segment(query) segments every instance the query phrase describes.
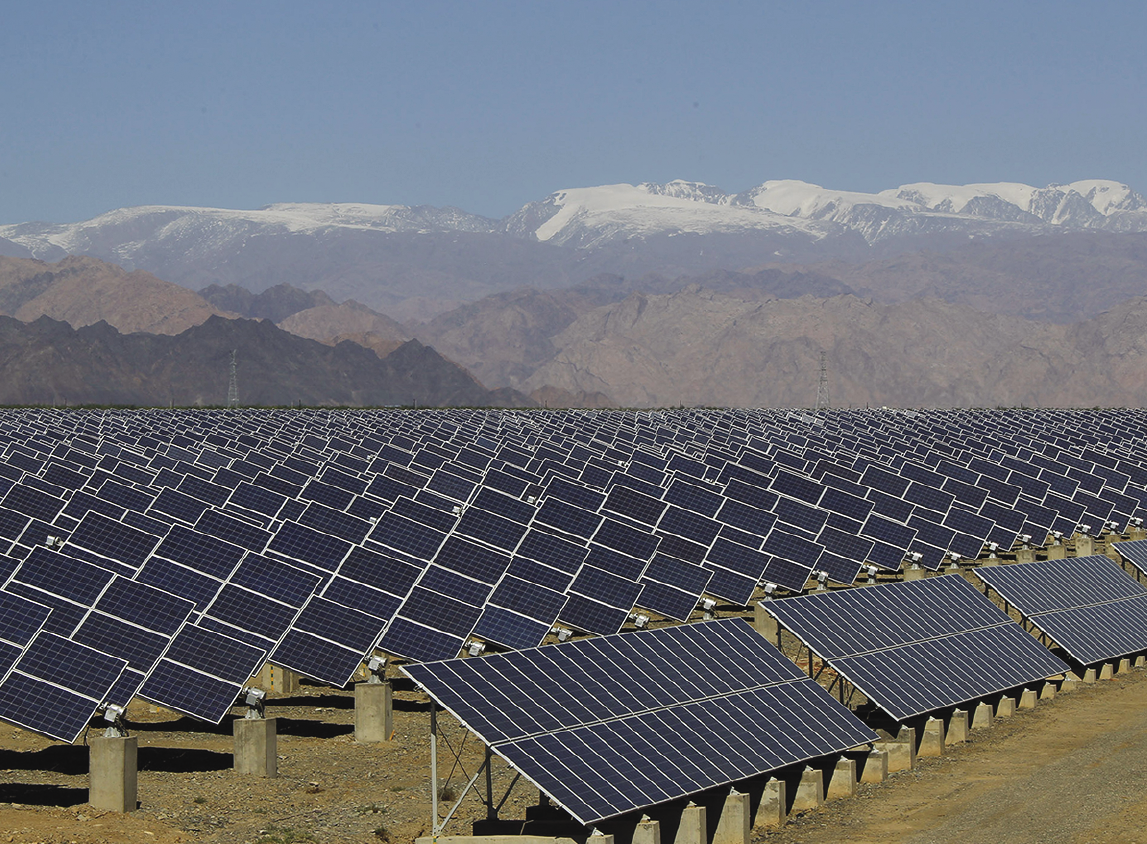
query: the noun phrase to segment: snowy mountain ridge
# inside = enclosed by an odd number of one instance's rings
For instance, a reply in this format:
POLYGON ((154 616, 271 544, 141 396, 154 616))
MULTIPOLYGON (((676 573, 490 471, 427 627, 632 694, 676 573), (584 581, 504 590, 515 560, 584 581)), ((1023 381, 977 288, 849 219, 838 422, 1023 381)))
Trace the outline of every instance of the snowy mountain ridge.
POLYGON ((258 234, 321 235, 350 230, 390 233, 472 232, 499 233, 588 250, 616 240, 656 235, 767 232, 819 239, 846 231, 857 231, 871 244, 891 235, 951 230, 988 233, 1000 228, 1147 231, 1147 199, 1124 184, 1108 180, 1084 180, 1042 188, 1016 183, 945 185, 921 182, 873 193, 834 190, 798 180, 773 180, 734 195, 704 183, 677 180, 666 183, 619 184, 559 190, 499 221, 452 208, 354 203, 276 203, 253 211, 179 206, 141 206, 113 210, 86 221, 71 224, 27 223, 0 226, 0 236, 26 247, 37 257, 51 258, 78 253, 110 254, 130 266, 136 253, 160 241, 197 251, 213 250, 258 234))

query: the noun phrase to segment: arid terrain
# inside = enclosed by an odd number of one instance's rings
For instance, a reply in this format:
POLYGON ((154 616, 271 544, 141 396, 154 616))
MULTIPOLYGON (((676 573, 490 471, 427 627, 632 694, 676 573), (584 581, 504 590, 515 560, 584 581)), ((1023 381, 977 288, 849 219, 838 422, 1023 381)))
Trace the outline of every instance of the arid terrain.
MULTIPOLYGON (((361 745, 353 742, 353 695, 305 685, 300 694, 272 701, 268 714, 279 718, 279 778, 247 779, 232 772, 230 724, 210 727, 135 703, 129 727, 140 743, 139 810, 126 816, 97 812, 87 805, 87 749, 54 744, 22 731, 5 729, 0 743, 3 783, 0 788, 0 841, 92 844, 127 841, 279 844, 283 842, 408 842, 427 831, 430 813, 428 707, 425 696, 408 689, 396 692, 395 739, 390 745, 361 745)), ((754 840, 766 844, 863 844, 892 841, 925 844, 1147 842, 1147 672, 1135 671, 1076 691, 973 733, 971 742, 878 785, 863 785, 858 795, 791 818, 785 828, 755 833, 754 840)), ((501 816, 521 817, 538 793, 519 783, 501 816)), ((447 832, 467 834, 470 822, 485 811, 476 799, 468 799, 447 832)), ((480 746, 470 737, 462 753, 471 776, 480 762, 480 746)), ((445 739, 457 747, 466 734, 444 717, 445 739)), ((509 783, 509 769, 495 762, 495 789, 509 783)), ((460 789, 458 770, 451 782, 460 789)))

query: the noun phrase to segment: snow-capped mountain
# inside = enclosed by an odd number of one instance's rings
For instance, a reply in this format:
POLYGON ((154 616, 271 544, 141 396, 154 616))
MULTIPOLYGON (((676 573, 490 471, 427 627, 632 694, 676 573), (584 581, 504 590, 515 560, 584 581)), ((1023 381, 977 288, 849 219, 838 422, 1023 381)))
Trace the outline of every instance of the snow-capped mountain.
POLYGON ((422 319, 463 302, 522 286, 546 289, 574 284, 605 272, 632 278, 655 272, 670 278, 781 263, 809 263, 827 260, 863 261, 921 250, 943 251, 974 238, 1011 238, 1097 230, 1115 233, 1147 232, 1147 200, 1122 182, 1091 180, 1040 188, 1014 183, 951 185, 916 183, 874 193, 835 190, 795 180, 777 180, 734 194, 700 182, 621 184, 560 190, 498 221, 451 208, 343 203, 280 203, 253 211, 170 206, 125 207, 76 224, 24 223, 0 226, 0 255, 56 260, 70 254, 86 254, 189 287, 236 284, 257 293, 282 282, 307 290, 323 289, 339 301, 350 297, 399 319, 422 319))
POLYGON ((242 210, 173 206, 141 206, 117 209, 80 223, 66 224, 26 223, 0 227, 1 236, 27 248, 38 258, 52 260, 67 254, 90 254, 113 260, 129 268, 136 266, 138 258, 157 246, 186 250, 190 256, 204 255, 238 245, 253 236, 298 235, 320 236, 338 232, 359 231, 388 233, 469 232, 490 232, 497 228, 498 222, 453 208, 352 203, 277 203, 255 210, 242 210))
POLYGON ((924 183, 908 185, 874 194, 834 190, 797 180, 769 181, 738 194, 727 194, 717 188, 694 182, 677 181, 666 184, 614 185, 558 191, 539 202, 531 203, 505 221, 508 232, 587 249, 618 239, 677 233, 712 234, 764 230, 825 238, 846 231, 858 233, 870 244, 895 236, 952 232, 987 235, 1005 232, 1042 231, 1050 225, 1060 230, 1097 229, 1117 231, 1147 231, 1147 201, 1123 183, 1095 180, 1039 188, 1011 183, 952 186, 924 183))
POLYGON ((676 181, 661 185, 645 183, 636 186, 623 184, 558 191, 544 200, 527 205, 504 222, 507 233, 588 250, 618 240, 672 234, 744 233, 759 230, 803 236, 824 234, 805 221, 734 204, 731 197, 718 188, 694 182, 676 181))

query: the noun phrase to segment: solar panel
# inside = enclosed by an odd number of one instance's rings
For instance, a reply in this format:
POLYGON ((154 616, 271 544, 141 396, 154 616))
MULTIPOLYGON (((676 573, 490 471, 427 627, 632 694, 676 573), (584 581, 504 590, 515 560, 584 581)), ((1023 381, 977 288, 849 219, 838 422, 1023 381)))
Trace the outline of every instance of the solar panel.
POLYGON ((874 734, 739 619, 730 620, 616 635, 470 660, 457 660, 405 667, 406 673, 493 749, 582 824, 589 824, 875 740, 874 734), (712 753, 695 753, 697 747, 713 749, 712 753))
POLYGON ((444 533, 431 527, 417 523, 392 511, 381 516, 369 538, 373 542, 392 548, 417 559, 430 560, 434 557, 445 538, 444 533))
POLYGON ((68 540, 69 544, 79 546, 108 558, 122 562, 137 569, 158 544, 158 537, 109 519, 95 512, 90 512, 84 516, 79 525, 70 535, 68 540))
POLYGON ((127 662, 42 630, 31 642, 0 685, 0 719, 51 738, 71 743, 75 741, 124 671, 127 662))
POLYGON ((1090 556, 976 569, 976 576, 988 585, 1075 660, 1084 665, 1123 656, 1147 649, 1147 589, 1131 577, 1115 562, 1104 556, 1090 556))
POLYGON ((666 617, 681 621, 687 621, 713 575, 702 567, 684 562, 659 554, 652 560, 641 579, 642 590, 635 602, 637 606, 654 611, 666 617))
POLYGON ((762 607, 879 707, 898 721, 978 698, 1068 671, 1067 667, 958 574, 832 593, 823 593, 763 602, 762 607))
POLYGON ((509 550, 515 548, 528 529, 526 525, 497 515, 491 512, 473 506, 466 509, 461 517, 455 530, 459 534, 470 536, 494 547, 509 550))
POLYGON ((269 658, 271 662, 317 680, 323 681, 341 688, 345 687, 382 634, 386 621, 317 596, 312 596, 269 658))
POLYGON ((222 634, 194 625, 186 625, 174 639, 166 653, 138 691, 141 697, 179 712, 217 724, 227 714, 247 680, 256 673, 266 658, 266 651, 222 634))

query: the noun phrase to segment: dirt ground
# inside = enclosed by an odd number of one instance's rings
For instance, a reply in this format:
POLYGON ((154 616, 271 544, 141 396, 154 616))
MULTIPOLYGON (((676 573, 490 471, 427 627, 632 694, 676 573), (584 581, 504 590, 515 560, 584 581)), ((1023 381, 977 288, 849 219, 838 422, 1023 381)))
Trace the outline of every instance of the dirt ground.
MULTIPOLYGON (((267 715, 279 718, 279 778, 242 778, 232 771, 230 722, 215 728, 137 703, 129 711, 129 731, 139 739, 139 811, 125 815, 96 812, 87 803, 87 747, 61 745, 12 728, 0 731, 0 842, 102 843, 107 842, 210 842, 214 844, 289 844, 293 842, 408 842, 428 831, 430 814, 428 700, 401 685, 395 696, 396 740, 386 745, 356 744, 353 739, 353 694, 304 685, 300 694, 272 701, 267 715)), ((1147 672, 1135 671, 1055 699, 972 734, 972 742, 879 785, 863 786, 857 798, 836 801, 794 818, 781 830, 756 834, 758 844, 829 844, 897 841, 921 844, 1140 842, 1147 844, 1147 672)), ((521 818, 538 793, 520 783, 502 811, 502 818, 521 818)), ((464 835, 484 810, 476 799, 467 799, 448 832, 464 835)), ((481 747, 470 737, 462 753, 467 776, 456 770, 452 780, 457 791, 481 762, 481 747)), ((467 734, 443 716, 444 740, 457 747, 467 734)), ((512 773, 495 759, 495 791, 508 785, 512 773)))
POLYGON ((971 732, 971 741, 939 758, 923 759, 914 771, 899 773, 880 785, 861 785, 858 797, 829 802, 819 810, 805 813, 777 831, 753 836, 757 844, 888 844, 1070 844, 1142 844, 1147 841, 1147 672, 1136 670, 1039 704, 1037 709, 996 721, 990 729, 971 732))

